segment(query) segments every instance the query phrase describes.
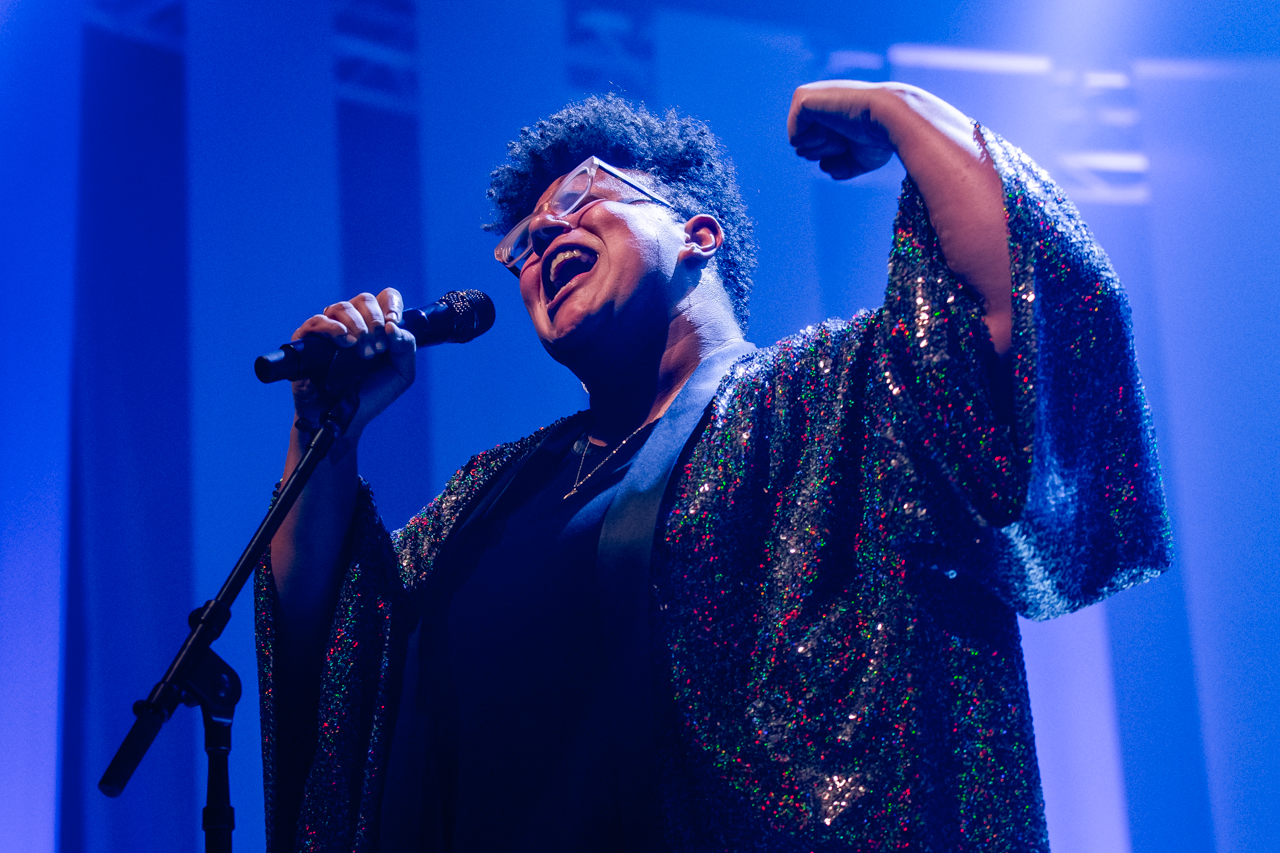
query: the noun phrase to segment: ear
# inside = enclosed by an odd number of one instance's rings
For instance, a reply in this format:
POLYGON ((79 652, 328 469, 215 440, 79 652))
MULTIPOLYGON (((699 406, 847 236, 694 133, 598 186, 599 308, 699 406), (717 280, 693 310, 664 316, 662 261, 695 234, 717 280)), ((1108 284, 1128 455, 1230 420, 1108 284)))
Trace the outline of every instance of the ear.
POLYGON ((724 241, 723 231, 718 221, 710 214, 696 214, 684 224, 685 240, 678 257, 679 263, 694 266, 702 266, 712 259, 724 241))

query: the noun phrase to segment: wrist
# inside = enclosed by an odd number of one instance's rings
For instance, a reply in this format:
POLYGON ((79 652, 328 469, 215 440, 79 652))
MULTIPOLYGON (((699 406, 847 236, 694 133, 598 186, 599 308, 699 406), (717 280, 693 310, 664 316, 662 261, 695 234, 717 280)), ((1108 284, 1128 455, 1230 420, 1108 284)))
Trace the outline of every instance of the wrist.
MULTIPOLYGON (((316 470, 317 476, 321 470, 331 468, 342 469, 348 467, 355 473, 355 461, 357 457, 358 442, 363 429, 349 429, 334 441, 321 464, 316 470)), ((315 435, 315 430, 311 429, 308 424, 300 419, 296 419, 290 431, 290 447, 285 472, 286 478, 307 451, 315 435)))
POLYGON ((926 115, 927 106, 922 100, 923 91, 916 87, 897 83, 886 83, 872 93, 868 105, 869 118, 882 128, 895 152, 899 152, 904 145, 909 145, 930 128, 931 123, 926 115))
POLYGON ((907 156, 904 149, 914 149, 920 151, 925 159, 943 162, 957 154, 963 154, 966 160, 981 160, 981 150, 975 139, 974 120, 949 103, 922 89, 905 84, 892 84, 883 93, 885 97, 880 103, 887 133, 900 157, 907 156))
MULTIPOLYGON (((298 414, 293 422, 290 433, 292 442, 297 446, 305 450, 322 424, 309 420, 304 416, 298 414)), ((349 445, 357 443, 363 432, 364 423, 351 423, 336 441, 349 445)))

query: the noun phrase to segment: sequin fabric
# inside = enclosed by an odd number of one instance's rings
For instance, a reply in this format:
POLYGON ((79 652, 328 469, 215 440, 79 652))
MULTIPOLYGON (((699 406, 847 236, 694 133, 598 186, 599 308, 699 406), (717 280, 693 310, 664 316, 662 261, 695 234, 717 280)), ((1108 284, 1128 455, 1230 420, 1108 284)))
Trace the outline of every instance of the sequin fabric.
POLYGON ((276 714, 273 645, 277 599, 268 552, 255 575, 255 612, 268 850, 292 849, 309 853, 350 850, 354 853, 377 850, 376 836, 386 758, 408 639, 421 603, 414 594, 460 514, 491 479, 538 444, 546 429, 526 438, 477 455, 452 477, 441 495, 391 538, 383 526, 369 485, 362 480, 346 547, 349 559, 326 648, 317 744, 296 829, 278 825, 273 807, 276 793, 276 714), (293 848, 279 839, 281 833, 295 836, 293 848))
MULTIPOLYGON (((1042 619, 1079 608, 1159 573, 1169 562, 1169 534, 1151 427, 1132 351, 1127 304, 1108 262, 1061 191, 1026 156, 986 129, 983 138, 1005 185, 1014 279, 1013 416, 998 418, 990 392, 991 347, 976 298, 947 269, 919 194, 909 180, 903 186, 884 308, 847 321, 829 321, 738 361, 720 387, 704 430, 674 481, 654 554, 652 612, 665 840, 672 851, 1047 851, 1046 831, 1015 612, 1042 619)), ((527 451, 536 436, 474 458, 397 538, 394 561, 368 498, 355 525, 353 558, 331 639, 319 748, 308 786, 298 849, 371 849, 399 652, 396 637, 460 513, 504 466, 527 451)), ((266 565, 258 583, 265 737, 270 766, 270 582, 266 565)), ((495 782, 495 808, 511 793, 495 782)))

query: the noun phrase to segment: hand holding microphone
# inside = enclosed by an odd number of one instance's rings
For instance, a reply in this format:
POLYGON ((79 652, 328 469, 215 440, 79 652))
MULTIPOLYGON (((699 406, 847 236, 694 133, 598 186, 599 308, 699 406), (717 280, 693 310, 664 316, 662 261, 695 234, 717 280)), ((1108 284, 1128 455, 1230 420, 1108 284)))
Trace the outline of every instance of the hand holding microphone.
POLYGON ((492 300, 485 294, 477 290, 451 291, 431 305, 407 311, 401 317, 396 311, 402 300, 398 291, 389 288, 376 298, 367 293, 361 294, 352 301, 336 303, 300 327, 289 344, 282 345, 278 351, 261 356, 255 361, 255 372, 262 383, 268 383, 282 380, 323 379, 330 373, 332 360, 340 346, 355 346, 361 333, 368 333, 372 340, 364 343, 359 357, 370 359, 382 351, 382 341, 377 338, 377 312, 381 310, 381 324, 394 323, 413 335, 418 346, 431 346, 441 343, 465 343, 485 332, 493 325, 495 312, 492 300), (325 323, 326 319, 339 323, 341 330, 325 323))
POLYGON ((401 293, 389 287, 375 297, 367 292, 327 307, 323 312, 308 319, 294 333, 291 342, 255 361, 255 371, 262 382, 292 380, 296 414, 314 424, 336 397, 358 390, 360 403, 348 434, 358 434, 368 422, 408 389, 415 378, 415 348, 449 342, 466 342, 490 329, 494 320, 494 307, 488 296, 478 291, 453 291, 428 307, 404 311, 401 293))

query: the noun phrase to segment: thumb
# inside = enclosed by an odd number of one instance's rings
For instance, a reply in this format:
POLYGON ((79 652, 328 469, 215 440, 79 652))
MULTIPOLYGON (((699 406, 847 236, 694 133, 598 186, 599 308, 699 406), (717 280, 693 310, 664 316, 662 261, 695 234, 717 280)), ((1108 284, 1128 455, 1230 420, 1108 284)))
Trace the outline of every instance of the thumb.
POLYGON ((389 352, 394 355, 403 354, 413 354, 416 350, 416 340, 412 333, 392 321, 387 321, 383 327, 387 337, 389 352))

